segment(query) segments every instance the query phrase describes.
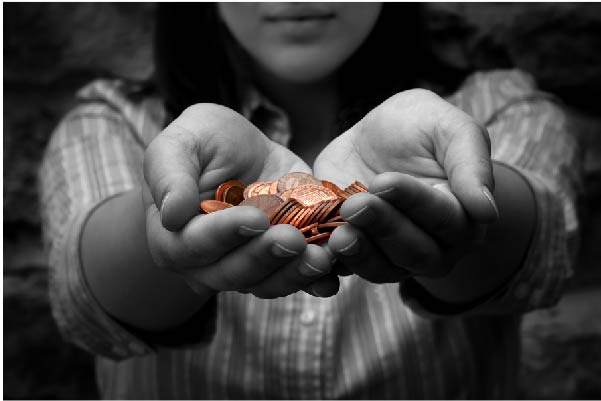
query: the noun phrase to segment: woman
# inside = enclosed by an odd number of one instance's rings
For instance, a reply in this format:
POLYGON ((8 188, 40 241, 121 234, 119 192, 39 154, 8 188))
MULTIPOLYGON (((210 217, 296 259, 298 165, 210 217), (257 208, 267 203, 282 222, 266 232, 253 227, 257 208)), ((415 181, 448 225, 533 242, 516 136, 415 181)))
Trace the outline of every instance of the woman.
POLYGON ((576 151, 561 111, 536 90, 531 78, 517 70, 474 74, 446 102, 429 91, 413 90, 432 66, 421 46, 415 9, 393 4, 227 3, 160 7, 156 43, 158 96, 136 91, 121 81, 97 81, 78 93, 87 102, 66 116, 50 142, 41 174, 46 236, 53 270, 51 292, 56 319, 67 337, 98 356, 99 385, 106 398, 454 398, 515 396, 519 313, 555 302, 571 269, 566 245, 577 229, 573 205, 578 174, 576 151), (326 246, 307 245, 297 229, 284 225, 270 227, 265 215, 253 208, 239 207, 200 217, 195 214, 198 201, 209 196, 220 182, 234 178, 247 182, 274 179, 291 171, 304 171, 343 185, 358 179, 370 185, 370 194, 357 194, 344 203, 340 213, 350 224, 335 230, 326 246), (486 125, 495 161, 491 163, 486 125))

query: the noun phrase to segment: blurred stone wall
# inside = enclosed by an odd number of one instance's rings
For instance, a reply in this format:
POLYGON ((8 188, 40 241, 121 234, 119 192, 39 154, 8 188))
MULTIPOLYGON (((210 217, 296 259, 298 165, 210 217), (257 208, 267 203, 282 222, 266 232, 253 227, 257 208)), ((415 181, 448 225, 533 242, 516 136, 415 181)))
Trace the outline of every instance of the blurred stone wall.
MULTIPOLYGON (((71 106, 73 91, 95 76, 116 76, 141 79, 149 77, 152 71, 150 43, 155 5, 142 3, 4 3, 4 133, 3 137, 4 177, 4 398, 96 398, 91 357, 62 341, 51 318, 47 298, 47 269, 39 236, 40 225, 35 178, 42 152, 58 119, 71 106)), ((597 4, 545 3, 525 4, 429 3, 427 24, 433 37, 433 45, 444 62, 466 71, 499 67, 516 66, 533 73, 543 88, 559 95, 565 100, 579 127, 578 134, 586 152, 587 194, 583 247, 572 292, 589 285, 601 289, 601 251, 597 244, 601 243, 601 102, 601 6, 597 4)), ((556 339, 557 323, 538 313, 535 325, 529 324, 524 332, 526 347, 524 369, 530 385, 522 392, 529 398, 595 398, 600 398, 601 333, 566 322, 562 327, 572 334, 556 339), (564 387, 557 380, 556 360, 547 358, 551 347, 560 360, 571 360, 581 374, 564 387)))

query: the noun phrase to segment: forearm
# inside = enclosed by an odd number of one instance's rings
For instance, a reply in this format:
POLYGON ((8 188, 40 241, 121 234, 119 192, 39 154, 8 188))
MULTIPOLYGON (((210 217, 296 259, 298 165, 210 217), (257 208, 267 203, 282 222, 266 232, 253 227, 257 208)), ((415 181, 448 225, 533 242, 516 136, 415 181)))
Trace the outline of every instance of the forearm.
POLYGON ((433 296, 448 303, 461 304, 476 300, 491 293, 502 286, 522 265, 534 231, 536 213, 534 196, 529 185, 521 175, 512 169, 501 164, 494 164, 495 189, 494 195, 499 211, 500 217, 498 221, 488 226, 485 240, 471 252, 460 260, 450 273, 442 278, 419 278, 418 280, 433 296))
POLYGON ((84 227, 81 240, 81 255, 84 273, 92 292, 105 310, 114 317, 135 327, 146 330, 162 330, 177 326, 198 311, 213 293, 200 294, 194 293, 179 275, 156 266, 151 257, 146 240, 145 211, 142 205, 140 190, 136 189, 110 199, 94 210, 84 227))

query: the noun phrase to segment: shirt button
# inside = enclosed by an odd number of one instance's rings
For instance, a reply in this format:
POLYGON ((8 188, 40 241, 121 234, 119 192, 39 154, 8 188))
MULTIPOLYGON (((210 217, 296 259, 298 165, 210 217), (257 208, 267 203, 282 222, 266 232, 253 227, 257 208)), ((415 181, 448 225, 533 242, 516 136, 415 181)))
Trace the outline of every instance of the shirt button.
POLYGON ((132 342, 129 345, 129 349, 134 353, 138 355, 143 355, 145 351, 144 347, 138 343, 132 342))
POLYGON ((316 317, 316 313, 312 310, 306 310, 301 313, 300 318, 301 323, 308 325, 313 323, 314 322, 316 317))

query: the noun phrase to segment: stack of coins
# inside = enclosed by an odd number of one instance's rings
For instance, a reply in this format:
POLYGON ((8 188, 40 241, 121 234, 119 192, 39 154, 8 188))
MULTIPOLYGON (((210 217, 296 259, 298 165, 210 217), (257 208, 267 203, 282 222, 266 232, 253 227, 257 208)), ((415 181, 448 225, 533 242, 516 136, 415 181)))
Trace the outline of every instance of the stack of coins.
POLYGON ((199 208, 201 213, 210 213, 236 206, 253 206, 259 208, 268 215, 271 224, 289 224, 295 226, 305 235, 307 243, 314 243, 319 244, 325 242, 336 227, 346 224, 339 214, 340 207, 347 198, 356 193, 367 192, 367 188, 361 183, 356 181, 343 190, 331 182, 319 179, 309 174, 298 172, 292 172, 273 182, 255 182, 247 186, 239 181, 231 180, 223 183, 216 189, 215 199, 201 201, 199 208))

